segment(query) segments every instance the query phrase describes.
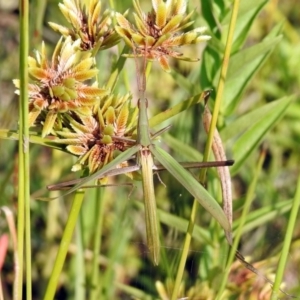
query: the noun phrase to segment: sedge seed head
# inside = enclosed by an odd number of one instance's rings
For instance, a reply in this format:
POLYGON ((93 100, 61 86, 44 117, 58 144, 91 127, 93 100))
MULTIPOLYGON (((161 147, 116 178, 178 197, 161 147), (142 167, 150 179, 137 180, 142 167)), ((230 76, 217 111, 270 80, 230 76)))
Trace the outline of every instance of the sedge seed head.
POLYGON ((125 42, 134 50, 134 54, 138 56, 144 56, 150 60, 157 60, 165 71, 170 71, 168 57, 172 57, 176 59, 191 61, 198 61, 198 59, 192 59, 184 56, 177 50, 181 46, 198 43, 209 40, 211 36, 203 35, 205 28, 201 27, 188 31, 185 30, 194 23, 191 19, 193 11, 186 16, 186 12, 187 0, 169 0, 165 2, 160 0, 152 0, 152 11, 148 13, 144 13, 140 5, 139 0, 133 0, 135 11, 134 15, 135 25, 132 24, 121 14, 117 12, 116 17, 118 24, 115 29, 125 42))
POLYGON ((56 31, 66 37, 70 35, 73 41, 80 39, 80 46, 82 50, 91 50, 95 53, 99 50, 107 49, 117 44, 120 39, 116 33, 112 26, 111 11, 105 10, 102 14, 102 3, 98 0, 87 0, 83 1, 73 0, 65 0, 58 5, 62 13, 71 26, 71 29, 51 22, 48 24, 56 31))
MULTIPOLYGON (((100 102, 101 97, 103 97, 107 94, 106 90, 99 88, 95 85, 90 86, 84 82, 93 78, 98 74, 98 70, 94 66, 93 59, 90 53, 81 51, 79 47, 80 40, 73 42, 70 37, 64 40, 60 39, 55 49, 51 60, 47 59, 45 46, 43 43, 41 52, 36 52, 36 58, 29 57, 29 74, 31 78, 31 82, 28 87, 29 95, 29 120, 30 126, 41 123, 43 127, 42 132, 43 137, 49 134, 55 127, 58 115, 70 111, 75 111, 79 113, 91 115, 92 111, 92 107, 100 102)), ((19 87, 19 80, 13 81, 18 89, 19 87)))
POLYGON ((135 109, 128 108, 132 96, 128 94, 124 96, 117 96, 111 95, 103 98, 99 106, 95 107, 91 115, 87 116, 81 115, 75 112, 64 115, 63 124, 65 130, 61 131, 56 131, 57 136, 60 138, 59 142, 66 145, 66 149, 71 153, 79 157, 72 170, 76 171, 87 168, 90 174, 95 172, 100 169, 114 158, 117 153, 121 153, 134 145, 132 141, 135 137, 132 134, 133 119, 136 114, 135 109))

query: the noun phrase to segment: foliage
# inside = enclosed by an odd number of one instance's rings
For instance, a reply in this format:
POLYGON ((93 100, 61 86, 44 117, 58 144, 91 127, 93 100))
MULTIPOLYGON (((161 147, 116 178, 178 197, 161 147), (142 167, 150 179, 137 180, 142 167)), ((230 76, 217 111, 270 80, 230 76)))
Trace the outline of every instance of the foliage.
MULTIPOLYGON (((221 299, 270 299, 272 291, 270 284, 235 261, 227 278, 225 271, 228 247, 223 230, 228 224, 220 206, 214 199, 221 200, 221 190, 217 173, 209 169, 203 191, 192 175, 181 167, 176 161, 202 161, 206 137, 201 125, 203 90, 212 89, 211 98, 208 104, 213 112, 232 9, 231 1, 153 1, 148 15, 146 1, 111 3, 111 7, 106 7, 104 2, 89 0, 64 0, 59 6, 55 0, 47 4, 47 14, 39 10, 39 17, 50 22, 50 26, 64 37, 60 38, 45 30, 44 42, 32 41, 31 49, 40 49, 28 59, 29 73, 31 80, 29 87, 29 117, 31 140, 31 189, 34 193, 31 204, 33 299, 40 299, 44 296, 60 241, 64 242, 64 234, 71 204, 78 203, 79 221, 60 276, 56 299, 171 299, 188 222, 192 213, 192 197, 199 198, 203 206, 198 213, 183 277, 177 299, 216 299, 222 280, 226 279, 227 284, 221 299), (153 61, 152 69, 147 76, 147 95, 150 112, 153 117, 149 119, 151 144, 147 149, 154 159, 156 165, 162 164, 168 171, 154 175, 154 186, 159 224, 160 254, 161 258, 158 266, 153 266, 148 250, 149 239, 146 233, 141 178, 144 174, 130 168, 139 153, 139 121, 135 83, 138 69, 134 67, 136 55, 153 61), (86 189, 83 203, 64 191, 62 199, 44 202, 35 199, 44 198, 46 185, 70 179, 70 171, 80 171, 82 176, 93 175, 73 188, 82 187, 101 175, 100 183, 108 183, 114 187, 86 189), (112 166, 129 171, 126 176, 108 176, 112 166), (159 131, 169 124, 173 126, 167 134, 159 131), (50 153, 47 148, 36 145, 42 143, 54 148, 50 153), (129 183, 135 187, 131 190, 121 185, 129 183), (129 47, 121 51, 122 39, 129 47), (175 183, 175 176, 184 188, 175 183)), ((259 0, 249 2, 241 1, 218 121, 218 128, 229 157, 236 161, 230 169, 233 186, 233 237, 237 234, 239 225, 243 224, 239 251, 262 273, 273 281, 280 255, 283 248, 299 174, 299 94, 295 94, 300 82, 299 74, 293 66, 299 64, 299 22, 295 16, 297 8, 290 3, 285 5, 283 14, 280 4, 259 0), (244 217, 245 201, 248 197, 253 203, 248 214, 244 217), (262 148, 267 154, 260 171, 258 162, 262 148)), ((16 139, 14 130, 0 129, 1 145, 1 151, 4 159, 1 165, 1 206, 5 205, 14 211, 16 169, 13 163, 14 144, 8 139, 16 139)), ((282 290, 294 295, 300 294, 299 270, 293 266, 299 265, 299 220, 295 226, 282 290)), ((10 299, 13 270, 13 252, 8 250, 1 275, 5 298, 10 299)), ((3 217, 0 224, 1 234, 7 230, 3 217)), ((1 113, 1 127, 5 127, 6 113, 1 113)), ((46 199, 58 197, 59 193, 52 191, 46 199)), ((36 29, 36 23, 32 22, 32 30, 36 29)), ((9 80, 18 77, 14 73, 9 80)), ((19 89, 19 81, 15 80, 15 84, 19 89)))

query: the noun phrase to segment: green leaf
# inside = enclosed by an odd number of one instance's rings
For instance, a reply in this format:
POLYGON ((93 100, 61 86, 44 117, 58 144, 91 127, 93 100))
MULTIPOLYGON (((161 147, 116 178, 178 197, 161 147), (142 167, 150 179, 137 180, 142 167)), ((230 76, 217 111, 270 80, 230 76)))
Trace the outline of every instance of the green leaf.
POLYGON ((149 120, 149 124, 151 128, 158 125, 183 111, 187 110, 187 109, 203 100, 205 95, 207 95, 206 91, 201 93, 202 94, 198 94, 184 101, 183 101, 169 109, 158 114, 153 117, 149 120))
MULTIPOLYGON (((225 88, 223 96, 222 108, 221 109, 225 115, 230 115, 235 108, 238 104, 240 97, 246 86, 255 74, 267 59, 271 52, 281 39, 281 37, 274 37, 276 38, 267 39, 260 43, 256 45, 243 50, 232 56, 230 60, 230 65, 228 71, 225 88)), ((213 82, 215 82, 219 77, 217 74, 213 82)))
MULTIPOLYGON (((248 213, 245 224, 243 227, 242 233, 244 234, 262 226, 284 214, 289 211, 291 210, 293 200, 285 200, 287 201, 276 202, 269 205, 248 213)), ((233 231, 237 231, 236 230, 240 221, 238 218, 237 220, 233 222, 233 231)))
MULTIPOLYGON (((60 144, 57 144, 57 140, 56 140, 45 138, 40 137, 35 135, 36 134, 35 132, 31 132, 29 137, 29 141, 30 143, 44 146, 54 149, 61 150, 59 151, 68 152, 65 150, 65 146, 60 144)), ((5 129, 0 129, 0 137, 1 139, 12 140, 17 141, 19 138, 19 134, 17 131, 5 129)))
POLYGON ((285 97, 281 100, 276 101, 276 103, 272 103, 259 108, 234 122, 228 126, 227 131, 220 132, 222 137, 225 135, 226 138, 224 140, 232 134, 236 136, 243 132, 243 134, 235 141, 232 149, 235 162, 234 166, 230 169, 232 174, 236 173, 239 168, 244 162, 253 150, 257 148, 259 144, 265 135, 283 116, 285 112, 294 97, 292 96, 288 97, 285 97))
POLYGON ((245 132, 249 127, 257 122, 261 121, 269 111, 277 111, 283 106, 288 105, 292 101, 294 97, 292 96, 290 97, 285 97, 279 100, 273 101, 255 109, 240 117, 231 123, 228 124, 225 128, 221 130, 220 134, 223 142, 235 139, 245 132), (255 120, 255 123, 252 122, 255 120))
POLYGON ((220 205, 194 177, 177 162, 174 158, 161 148, 151 145, 149 148, 152 153, 159 162, 180 182, 198 201, 218 222, 227 233, 231 233, 231 227, 220 205))
MULTIPOLYGON (((241 48, 245 41, 249 37, 249 32, 253 23, 256 19, 257 15, 268 1, 264 0, 255 0, 253 1, 241 1, 239 8, 237 23, 236 23, 234 35, 234 43, 232 48, 232 52, 234 52, 241 48)), ((223 36, 226 37, 231 15, 231 10, 225 19, 222 22, 223 36)))
MULTIPOLYGON (((131 148, 130 148, 123 152, 119 155, 113 160, 111 161, 98 171, 89 176, 82 178, 78 184, 68 190, 67 192, 60 196, 61 197, 68 195, 73 192, 80 188, 87 183, 91 181, 101 177, 102 175, 111 170, 121 163, 127 160, 137 153, 140 150, 141 146, 137 145, 131 148)), ((38 199, 45 200, 52 200, 53 198, 49 199, 41 198, 41 197, 38 199)))
POLYGON ((215 17, 213 14, 213 6, 211 1, 203 0, 201 0, 201 11, 204 18, 208 24, 210 28, 211 32, 212 31, 217 27, 217 22, 215 17))

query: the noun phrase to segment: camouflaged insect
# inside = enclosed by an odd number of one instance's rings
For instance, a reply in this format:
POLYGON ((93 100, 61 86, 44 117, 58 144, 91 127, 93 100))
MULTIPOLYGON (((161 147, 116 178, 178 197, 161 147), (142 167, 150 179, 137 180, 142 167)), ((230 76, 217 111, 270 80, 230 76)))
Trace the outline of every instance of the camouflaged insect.
POLYGON ((101 14, 102 5, 100 0, 87 0, 83 1, 75 0, 64 0, 63 3, 59 3, 59 7, 64 16, 71 25, 71 29, 65 27, 49 21, 49 25, 56 31, 66 37, 71 36, 74 41, 80 38, 81 42, 80 44, 82 50, 92 50, 95 56, 97 51, 109 48, 117 44, 121 40, 112 27, 111 12, 106 10, 101 14))
MULTIPOLYGON (((42 137, 48 135, 54 127, 54 125, 59 123, 58 116, 62 113, 70 111, 76 111, 81 114, 88 115, 92 113, 91 107, 98 103, 103 96, 107 94, 106 90, 98 88, 95 83, 92 87, 83 83, 91 79, 97 75, 98 71, 94 66, 94 59, 90 53, 81 51, 79 46, 80 42, 79 40, 72 42, 71 38, 67 38, 64 42, 60 39, 54 51, 51 62, 47 60, 45 46, 43 42, 41 53, 36 53, 36 59, 29 57, 29 74, 33 81, 28 85, 29 97, 29 125, 39 124, 43 124, 42 137)), ((19 88, 19 80, 14 80, 15 87, 19 88)))
POLYGON ((168 57, 188 61, 198 61, 198 59, 193 59, 184 56, 177 49, 181 46, 198 43, 209 40, 210 36, 201 34, 207 29, 204 27, 199 27, 186 32, 183 31, 195 22, 190 20, 194 11, 185 15, 187 3, 185 0, 168 0, 165 2, 162 0, 152 0, 153 10, 146 15, 142 10, 138 0, 133 0, 133 2, 136 13, 133 13, 135 21, 135 26, 130 23, 122 14, 116 12, 116 19, 119 25, 115 27, 117 32, 123 39, 134 51, 134 55, 128 55, 129 57, 136 56, 144 56, 150 60, 157 60, 165 71, 170 71, 168 57))

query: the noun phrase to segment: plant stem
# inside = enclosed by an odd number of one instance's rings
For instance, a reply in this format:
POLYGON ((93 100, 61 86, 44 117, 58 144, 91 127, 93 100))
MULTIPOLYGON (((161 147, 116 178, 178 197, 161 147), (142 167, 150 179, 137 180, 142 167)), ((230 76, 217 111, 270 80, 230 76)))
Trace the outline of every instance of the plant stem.
POLYGON ((289 253, 289 250, 292 238, 294 228, 295 228, 297 217, 299 211, 300 203, 300 174, 298 178, 297 188, 292 207, 290 217, 287 219, 289 220, 287 230, 286 232, 282 250, 276 274, 276 276, 273 288, 271 299, 272 300, 278 299, 278 293, 283 276, 284 271, 289 253))
POLYGON ((231 247, 227 264, 225 271, 223 275, 221 285, 218 291, 217 295, 216 300, 220 300, 224 298, 222 298, 222 294, 225 288, 230 270, 232 262, 233 262, 238 245, 239 244, 243 229, 253 198, 254 198, 255 190, 257 183, 258 178, 261 171, 262 167, 265 157, 265 151, 263 151, 260 156, 256 170, 253 179, 247 192, 246 198, 244 206, 240 220, 233 243, 232 247, 231 247))
POLYGON ((70 243, 72 239, 73 233, 84 198, 84 191, 78 189, 75 194, 71 209, 69 215, 67 223, 64 231, 60 245, 56 258, 52 272, 50 278, 46 291, 45 295, 44 300, 52 300, 54 297, 59 279, 59 276, 62 270, 63 266, 69 247, 70 243))
POLYGON ((196 216, 197 215, 198 203, 196 200, 194 200, 191 213, 187 230, 183 247, 183 251, 182 251, 178 269, 175 282, 171 300, 176 300, 178 294, 184 271, 184 269, 186 262, 191 241, 195 222, 196 216))
POLYGON ((76 276, 74 284, 75 284, 75 293, 74 300, 80 300, 85 299, 86 291, 87 286, 86 286, 85 282, 86 274, 85 269, 84 252, 85 246, 84 248, 83 229, 84 231, 83 224, 83 218, 82 213, 80 213, 79 218, 79 222, 77 222, 76 227, 76 247, 75 264, 76 276))
POLYGON ((90 298, 91 300, 95 300, 99 299, 99 296, 101 291, 101 287, 99 287, 99 267, 98 258, 101 246, 102 230, 104 215, 105 199, 103 190, 101 188, 97 188, 95 195, 96 199, 95 214, 96 225, 96 229, 94 233, 94 238, 93 257, 91 277, 91 294, 90 298))
MULTIPOLYGON (((223 93, 225 84, 225 80, 228 68, 235 26, 238 13, 239 0, 235 0, 233 5, 233 9, 231 17, 228 35, 225 50, 223 61, 222 63, 220 76, 217 89, 216 99, 209 131, 208 138, 205 148, 204 154, 203 161, 208 161, 210 153, 213 140, 213 137, 216 126, 220 108, 223 93)), ((190 245, 192 235, 196 217, 198 208, 198 203, 195 198, 193 205, 188 227, 183 247, 184 251, 182 252, 178 270, 175 281, 174 288, 171 299, 173 300, 177 299, 177 297, 182 279, 183 277, 184 267, 186 263, 188 252, 190 245)), ((206 168, 202 168, 200 172, 199 178, 201 183, 205 183, 206 172, 206 168)))
POLYGON ((27 299, 31 299, 31 254, 30 231, 30 175, 29 168, 30 164, 29 149, 29 138, 28 115, 28 66, 27 61, 29 45, 28 33, 29 27, 29 5, 28 0, 21 0, 19 5, 20 15, 20 48, 19 52, 20 68, 20 86, 19 109, 19 174, 18 183, 19 187, 18 196, 18 265, 16 265, 16 274, 14 286, 14 299, 22 299, 23 272, 24 236, 24 227, 25 225, 26 249, 26 281, 27 299))

